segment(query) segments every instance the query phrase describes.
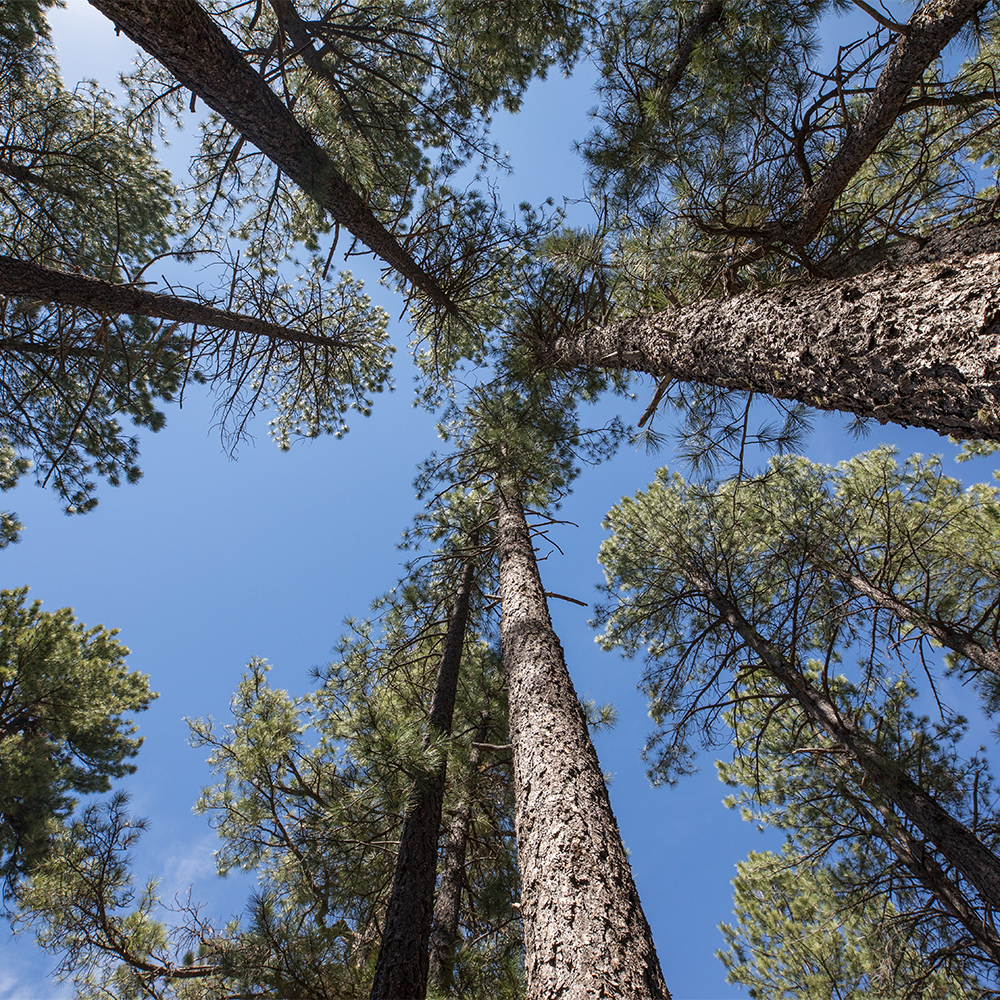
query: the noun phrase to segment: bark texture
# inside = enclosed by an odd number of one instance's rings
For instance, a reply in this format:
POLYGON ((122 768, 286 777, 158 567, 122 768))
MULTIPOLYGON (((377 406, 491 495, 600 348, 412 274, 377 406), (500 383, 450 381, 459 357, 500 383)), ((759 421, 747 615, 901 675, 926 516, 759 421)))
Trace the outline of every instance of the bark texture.
POLYGON ((451 302, 436 280, 424 271, 374 215, 368 205, 348 185, 330 156, 313 138, 195 0, 170 0, 169 4, 150 0, 90 0, 91 4, 113 21, 116 26, 168 69, 183 84, 232 125, 336 220, 398 273, 438 303, 450 307, 451 302))
MULTIPOLYGON (((1000 252, 992 249, 982 253, 919 257, 884 262, 865 272, 829 280, 796 282, 776 290, 709 301, 680 310, 640 316, 556 339, 540 348, 542 362, 562 367, 591 366, 646 372, 655 376, 796 400, 819 409, 844 411, 886 422, 923 427, 958 437, 1000 440, 1000 252)), ((995 227, 990 227, 986 244, 995 242, 995 227)))
POLYGON ((885 137, 901 113, 906 100, 929 66, 967 23, 987 6, 985 0, 930 0, 915 11, 889 57, 872 94, 864 117, 849 133, 840 149, 814 183, 807 183, 798 204, 796 218, 776 221, 764 231, 764 242, 784 242, 801 247, 816 236, 838 197, 885 137))
MULTIPOLYGON (((139 315, 283 341, 329 347, 339 346, 337 341, 265 321, 255 317, 220 309, 188 299, 152 292, 137 286, 118 284, 0 255, 0 294, 83 308, 105 315, 139 315)), ((18 345, 13 343, 6 346, 16 350, 18 345)))
POLYGON ((488 729, 489 713, 484 710, 481 715, 470 756, 466 783, 449 823, 441 876, 437 888, 429 946, 429 983, 438 993, 447 994, 454 990, 453 973, 455 953, 459 940, 459 922, 462 890, 465 879, 465 860, 481 754, 480 748, 476 745, 484 740, 488 729))
POLYGON ((610 803, 602 771, 548 611, 525 516, 515 491, 500 487, 496 493, 498 512, 499 590, 502 604, 501 637, 508 685, 515 788, 515 819, 522 886, 521 910, 524 928, 527 1000, 581 1000, 594 997, 649 998, 669 997, 610 803))
POLYGON ((808 717, 818 724, 863 772, 868 786, 875 789, 934 844, 943 857, 976 889, 984 903, 993 910, 1000 908, 1000 860, 966 827, 943 808, 935 799, 892 760, 881 753, 850 719, 842 716, 834 704, 812 686, 797 668, 752 627, 740 611, 707 577, 691 568, 686 575, 714 607, 719 614, 760 658, 769 671, 798 703, 808 717))
MULTIPOLYGON (((414 783, 403 825, 370 998, 374 1000, 423 1000, 427 989, 429 962, 428 950, 433 912, 439 837, 448 761, 443 757, 436 772, 419 775, 414 783)), ((474 562, 470 559, 465 566, 450 621, 433 695, 425 748, 432 738, 449 734, 451 729, 474 575, 474 562)))

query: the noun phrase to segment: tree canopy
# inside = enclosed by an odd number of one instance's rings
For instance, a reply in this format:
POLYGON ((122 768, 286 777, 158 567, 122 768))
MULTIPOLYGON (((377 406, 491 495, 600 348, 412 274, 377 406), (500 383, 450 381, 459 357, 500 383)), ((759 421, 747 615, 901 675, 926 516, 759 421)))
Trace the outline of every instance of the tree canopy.
MULTIPOLYGON (((602 717, 580 703, 549 609, 537 549, 584 466, 606 462, 629 433, 609 405, 642 372, 658 382, 639 427, 667 408, 695 473, 690 482, 670 473, 612 511, 602 556, 614 601, 598 613, 603 646, 647 655, 644 682, 656 728, 646 750, 653 781, 671 783, 692 771, 698 744, 733 746, 720 771, 747 817, 788 832, 783 854, 754 854, 737 873, 737 922, 725 929, 729 978, 775 999, 795 990, 868 997, 943 989, 956 997, 998 995, 1000 858, 990 752, 969 746, 968 721, 939 695, 946 679, 968 681, 975 711, 995 713, 1000 693, 995 552, 1000 513, 994 487, 965 488, 919 456, 901 464, 884 448, 832 469, 790 455, 815 407, 972 439, 974 452, 999 439, 996 184, 992 179, 999 15, 986 0, 927 0, 906 18, 857 2, 378 2, 89 0, 146 54, 125 78, 123 106, 95 84, 65 88, 49 41, 44 0, 2 0, 0 111, 0 485, 13 484, 32 464, 72 513, 94 508, 96 480, 137 481, 138 443, 118 421, 159 430, 166 405, 203 382, 214 390, 224 439, 233 444, 266 407, 277 444, 343 431, 390 381, 389 317, 349 272, 330 274, 337 251, 373 256, 410 332, 419 404, 436 413, 444 448, 420 464, 415 487, 426 506, 405 540, 419 551, 373 623, 355 623, 313 693, 296 698, 268 682, 266 662, 253 659, 233 699, 231 725, 191 722, 217 776, 198 801, 220 834, 219 871, 252 870, 260 881, 243 917, 220 924, 189 901, 165 921, 155 881, 138 889, 129 856, 143 829, 121 795, 77 809, 70 793, 106 792, 135 750, 120 713, 145 706, 149 689, 93 703, 106 741, 75 770, 34 781, 52 791, 7 852, 18 911, 86 996, 424 996, 670 996, 591 736, 602 717), (587 57, 599 73, 596 127, 581 143, 593 220, 572 229, 566 207, 506 205, 487 178, 504 161, 490 135, 491 115, 517 109, 531 81, 587 57), (154 147, 203 105, 189 180, 171 178, 154 147), (821 44, 825 27, 853 7, 855 36, 836 47, 821 44), (753 447, 780 452, 761 475, 748 472, 753 447), (767 398, 780 419, 751 428, 767 398), (591 429, 584 404, 606 401, 591 429), (731 461, 736 479, 710 478, 731 461), (810 888, 790 899, 792 877, 810 888)), ((0 542, 17 540, 19 520, 5 514, 0 542)), ((57 770, 83 752, 45 750, 57 770)))
POLYGON ((53 834, 77 806, 77 796, 109 791, 112 781, 136 770, 130 762, 143 742, 129 713, 142 712, 156 695, 149 689, 148 678, 124 664, 129 651, 115 639, 116 631, 97 626, 89 629, 77 621, 69 608, 44 613, 38 600, 26 606, 28 588, 0 592, 0 869, 4 882, 4 898, 17 897, 20 882, 50 851, 53 834))

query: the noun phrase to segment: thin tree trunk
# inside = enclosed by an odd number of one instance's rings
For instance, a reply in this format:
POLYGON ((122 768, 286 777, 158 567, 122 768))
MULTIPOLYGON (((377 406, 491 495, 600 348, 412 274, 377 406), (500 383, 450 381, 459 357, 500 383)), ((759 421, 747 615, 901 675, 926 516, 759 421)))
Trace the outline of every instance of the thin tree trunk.
POLYGON ((978 667, 988 671, 1000 678, 1000 651, 993 647, 985 646, 972 634, 931 616, 910 604, 899 599, 892 593, 874 584, 863 574, 824 564, 823 569, 847 583, 856 591, 866 597, 875 605, 889 611, 902 622, 910 623, 945 646, 962 655, 978 667))
POLYGON ((944 871, 931 852, 899 822, 898 817, 885 805, 875 807, 882 816, 883 823, 859 801, 854 806, 863 814, 878 838, 888 845, 904 867, 917 879, 947 913, 963 926, 978 946, 996 965, 1000 968, 1000 937, 993 926, 984 917, 984 912, 967 898, 961 887, 944 871))
POLYGON ((453 971, 456 947, 459 940, 459 923, 462 889, 465 878, 465 859, 481 753, 477 745, 485 740, 490 715, 485 709, 481 714, 469 759, 468 778, 449 825, 442 872, 436 892, 429 952, 429 981, 432 988, 441 993, 450 993, 453 989, 453 971))
POLYGON ((794 283, 776 290, 709 301, 678 310, 635 317, 555 339, 537 347, 540 364, 562 367, 588 366, 646 372, 663 379, 692 382, 799 401, 819 409, 844 411, 885 422, 924 427, 957 437, 1000 439, 1000 252, 995 251, 923 262, 886 263, 867 272, 837 279, 794 283))
POLYGON ((92 5, 114 22, 115 26, 165 66, 183 84, 220 115, 335 219, 398 273, 441 305, 452 307, 447 294, 382 225, 365 202, 350 188, 330 156, 311 136, 196 0, 89 0, 92 5))
POLYGON ((676 49, 671 63, 654 93, 654 101, 658 103, 668 99, 681 81, 690 63, 694 50, 715 24, 721 20, 724 12, 724 3, 720 0, 703 0, 695 16, 687 27, 676 49))
MULTIPOLYGON (((83 308, 105 315, 139 315, 287 342, 329 347, 340 346, 337 341, 265 321, 255 317, 216 308, 196 301, 149 291, 137 286, 110 282, 0 255, 0 294, 83 308)), ((31 346, 13 340, 2 345, 4 349, 31 351, 31 346)), ((104 351, 70 347, 68 352, 98 356, 104 351)))
MULTIPOLYGON (((370 998, 376 1000, 421 1000, 426 995, 429 964, 428 950, 434 901, 438 848, 448 758, 443 756, 436 771, 418 776, 414 783, 403 825, 370 998)), ((425 749, 432 739, 450 734, 474 577, 474 560, 470 557, 466 563, 457 593, 437 676, 425 741, 425 749)))
POLYGON ((515 788, 515 819, 522 886, 521 911, 524 928, 527 1000, 581 1000, 596 997, 649 998, 669 997, 619 833, 599 762, 549 614, 524 513, 516 492, 504 485, 495 491, 498 510, 499 588, 502 605, 501 636, 508 685, 515 788))
POLYGON ((837 199, 885 137, 902 112, 905 102, 930 65, 968 22, 987 6, 985 0, 931 0, 915 11, 890 55, 874 89, 863 117, 848 133, 843 144, 815 182, 808 177, 794 218, 776 220, 763 228, 764 242, 782 242, 802 247, 817 235, 837 199))
POLYGON ((760 658, 769 671, 799 704, 809 718, 820 725, 830 737, 862 770, 869 788, 875 789, 929 840, 933 842, 943 857, 975 887, 983 901, 993 910, 1000 909, 1000 860, 972 832, 940 806, 935 799, 892 760, 881 753, 850 719, 844 718, 833 704, 812 686, 798 669, 758 633, 737 608, 707 577, 690 567, 685 574, 716 609, 719 614, 760 658))

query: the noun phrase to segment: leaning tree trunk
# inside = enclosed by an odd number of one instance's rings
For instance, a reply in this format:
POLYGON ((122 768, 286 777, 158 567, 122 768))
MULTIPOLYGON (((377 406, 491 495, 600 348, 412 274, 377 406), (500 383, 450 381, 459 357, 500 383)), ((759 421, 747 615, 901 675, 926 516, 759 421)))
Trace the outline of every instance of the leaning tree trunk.
MULTIPOLYGON (((371 1000, 421 1000, 426 995, 429 963, 428 953, 437 869, 438 842, 446 777, 447 759, 443 755, 439 767, 433 772, 420 774, 414 782, 402 828, 393 879, 370 996, 371 1000)), ((471 557, 466 563, 457 594, 438 671, 425 740, 425 749, 433 738, 447 736, 451 729, 474 574, 474 563, 471 557)))
POLYGON ((877 817, 862 804, 855 800, 855 808, 863 815, 876 836, 889 846, 900 862, 938 903, 940 907, 966 930, 981 950, 1000 968, 1000 937, 991 919, 987 919, 983 907, 975 905, 967 896, 963 888, 939 863, 933 852, 928 850, 922 840, 912 834, 886 804, 872 804, 882 818, 877 817))
POLYGON ((449 823, 442 870, 436 894, 429 946, 429 981, 432 988, 442 994, 449 994, 454 989, 453 974, 455 953, 459 938, 459 924, 462 890, 465 879, 465 860, 481 755, 479 745, 485 740, 490 714, 485 710, 481 714, 469 760, 467 781, 449 823))
POLYGON ((257 148, 335 220, 407 280, 439 304, 451 307, 451 302, 435 278, 428 274, 375 216, 363 199, 349 186, 329 154, 313 138, 196 0, 90 0, 90 4, 107 16, 124 33, 166 67, 182 85, 196 94, 257 148))
POLYGON ((522 887, 521 912, 524 924, 527 1000, 581 1000, 594 997, 657 998, 669 997, 610 803, 602 771, 548 611, 524 512, 516 492, 505 485, 495 490, 498 513, 499 589, 502 604, 501 637, 508 686, 515 789, 515 820, 522 887))
POLYGON ((993 911, 1000 910, 1000 859, 971 831, 948 812, 895 761, 884 754, 861 732, 851 719, 844 717, 833 703, 811 685, 799 669, 749 623, 740 610, 711 580, 693 567, 684 572, 688 580, 697 587, 723 620, 737 633, 811 720, 820 726, 847 757, 861 769, 869 792, 875 791, 900 812, 977 891, 985 904, 993 911))
POLYGON ((846 277, 796 282, 768 292, 749 292, 661 313, 642 315, 597 328, 561 335, 536 347, 540 365, 632 370, 674 380, 763 394, 897 424, 923 427, 955 437, 1000 440, 1000 252, 995 225, 938 235, 923 248, 846 277))
MULTIPOLYGON (((48 303, 79 307, 107 316, 138 315, 201 327, 208 330, 241 333, 285 343, 309 344, 324 347, 344 346, 336 340, 263 320, 258 317, 225 310, 194 300, 150 291, 140 286, 111 282, 7 256, 0 254, 0 294, 48 303)), ((99 357, 106 352, 99 346, 72 345, 60 341, 50 347, 44 342, 34 343, 18 339, 0 340, 0 350, 9 352, 64 354, 70 356, 99 357)), ((156 354, 156 342, 149 346, 150 354, 156 354)))
POLYGON ((900 623, 909 623, 944 646, 964 656, 977 668, 989 671, 1000 679, 1000 649, 982 643, 974 631, 964 630, 931 615, 909 602, 897 598, 891 591, 877 585, 863 572, 823 563, 822 569, 848 584, 858 593, 869 599, 874 606, 888 610, 900 623))

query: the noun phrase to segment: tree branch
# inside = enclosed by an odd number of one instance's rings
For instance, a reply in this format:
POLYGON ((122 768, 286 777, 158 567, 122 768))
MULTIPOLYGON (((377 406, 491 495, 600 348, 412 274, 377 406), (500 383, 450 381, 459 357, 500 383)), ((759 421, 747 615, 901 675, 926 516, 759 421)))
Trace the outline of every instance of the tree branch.
MULTIPOLYGON (((340 342, 266 321, 255 317, 223 310, 191 300, 149 291, 133 285, 118 284, 0 255, 0 294, 89 309, 104 315, 138 315, 258 336, 286 342, 328 347, 344 347, 340 342)), ((12 349, 17 344, 4 345, 12 349)))
POLYGON ((368 205, 348 186, 330 155, 319 145, 195 0, 172 0, 167 5, 150 0, 88 0, 114 22, 115 26, 162 63, 176 78, 224 118, 349 232, 432 300, 454 312, 454 304, 435 278, 428 274, 377 219, 368 205))

